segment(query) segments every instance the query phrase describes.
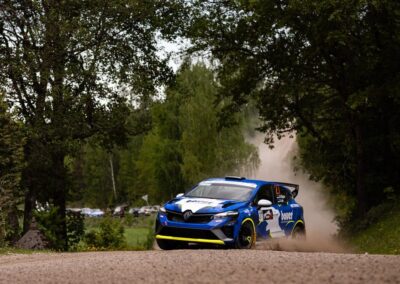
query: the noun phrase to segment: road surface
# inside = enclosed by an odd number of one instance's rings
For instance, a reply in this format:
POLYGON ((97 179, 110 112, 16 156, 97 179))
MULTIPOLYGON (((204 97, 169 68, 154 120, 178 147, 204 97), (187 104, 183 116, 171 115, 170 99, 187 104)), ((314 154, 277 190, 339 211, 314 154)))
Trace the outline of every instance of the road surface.
POLYGON ((283 283, 400 283, 400 256, 393 256, 315 252, 297 252, 275 251, 255 249, 249 250, 227 250, 197 249, 195 250, 116 252, 61 253, 22 255, 6 255, 0 256, 0 283, 283 283))

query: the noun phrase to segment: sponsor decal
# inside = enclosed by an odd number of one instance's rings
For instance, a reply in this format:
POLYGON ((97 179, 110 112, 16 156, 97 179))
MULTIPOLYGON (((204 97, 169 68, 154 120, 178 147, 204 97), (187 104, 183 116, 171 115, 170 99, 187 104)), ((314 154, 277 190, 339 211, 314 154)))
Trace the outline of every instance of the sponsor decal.
POLYGON ((193 198, 189 199, 185 198, 176 202, 175 204, 180 207, 182 213, 183 212, 190 210, 193 214, 194 213, 201 209, 208 207, 216 207, 221 205, 221 204, 226 201, 221 200, 209 199, 197 199, 193 198))
POLYGON ((292 220, 293 216, 293 212, 282 212, 281 210, 281 221, 287 221, 292 220))
POLYGON ((215 203, 210 201, 196 200, 190 200, 190 199, 185 202, 187 203, 197 203, 208 204, 212 204, 215 203))
POLYGON ((256 188, 257 186, 257 184, 253 183, 242 182, 228 181, 204 181, 198 184, 203 186, 220 185, 233 185, 245 187, 250 188, 256 188))
POLYGON ((281 228, 280 223, 280 216, 282 212, 273 208, 272 209, 272 219, 267 221, 266 224, 267 222, 266 230, 270 236, 271 237, 273 238, 282 236, 284 234, 281 228))
POLYGON ((273 218, 273 213, 272 209, 266 209, 266 210, 262 208, 261 209, 258 213, 259 213, 259 222, 262 222, 268 220, 272 220, 273 218))

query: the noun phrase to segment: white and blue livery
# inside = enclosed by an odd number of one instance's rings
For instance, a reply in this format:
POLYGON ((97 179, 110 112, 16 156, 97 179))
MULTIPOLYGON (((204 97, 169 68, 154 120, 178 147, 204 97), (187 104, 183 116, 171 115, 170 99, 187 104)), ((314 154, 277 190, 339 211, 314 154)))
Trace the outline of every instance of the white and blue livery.
POLYGON ((204 243, 222 245, 238 248, 249 248, 253 247, 257 239, 263 239, 287 237, 305 237, 305 225, 302 206, 297 203, 295 199, 299 190, 299 186, 295 184, 247 179, 243 177, 211 178, 203 181, 185 194, 179 194, 160 208, 156 221, 156 241, 161 249, 174 249, 183 247, 190 243, 204 243))

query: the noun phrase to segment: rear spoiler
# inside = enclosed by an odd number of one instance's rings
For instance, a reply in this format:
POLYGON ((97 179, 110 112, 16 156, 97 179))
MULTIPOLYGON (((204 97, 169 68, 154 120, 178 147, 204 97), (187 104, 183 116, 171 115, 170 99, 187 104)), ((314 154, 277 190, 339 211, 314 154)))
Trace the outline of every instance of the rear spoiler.
POLYGON ((277 185, 281 185, 286 187, 290 187, 289 188, 291 191, 293 198, 297 198, 296 197, 298 194, 299 190, 299 186, 298 184, 294 184, 282 182, 272 182, 275 183, 277 185))

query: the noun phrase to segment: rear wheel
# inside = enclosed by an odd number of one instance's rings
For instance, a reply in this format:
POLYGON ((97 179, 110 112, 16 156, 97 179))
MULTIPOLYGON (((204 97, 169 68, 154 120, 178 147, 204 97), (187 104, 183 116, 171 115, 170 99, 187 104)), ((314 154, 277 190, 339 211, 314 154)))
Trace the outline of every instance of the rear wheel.
POLYGON ((170 250, 182 248, 184 245, 184 243, 176 241, 167 240, 161 239, 156 239, 157 244, 161 249, 166 250, 170 250))
POLYGON ((304 240, 306 239, 306 235, 305 230, 302 226, 297 225, 293 230, 291 235, 292 239, 299 240, 304 240))
POLYGON ((242 249, 249 249, 254 245, 255 241, 256 233, 255 235, 255 230, 254 226, 252 222, 248 220, 248 221, 243 222, 238 234, 235 244, 235 248, 242 249))

